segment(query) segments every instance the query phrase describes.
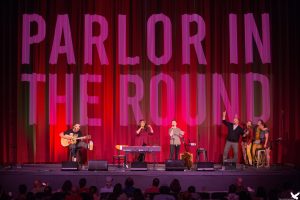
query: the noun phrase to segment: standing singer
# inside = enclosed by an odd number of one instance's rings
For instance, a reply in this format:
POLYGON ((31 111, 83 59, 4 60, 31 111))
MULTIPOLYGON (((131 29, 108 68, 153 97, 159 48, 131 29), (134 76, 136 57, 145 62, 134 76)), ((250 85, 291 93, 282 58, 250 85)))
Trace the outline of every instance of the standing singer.
POLYGON ((181 139, 183 137, 184 133, 182 130, 177 127, 177 122, 174 120, 172 120, 172 126, 169 130, 170 140, 170 158, 168 159, 173 160, 174 158, 174 150, 175 152, 175 160, 178 160, 179 152, 180 151, 181 139))
MULTIPOLYGON (((140 146, 144 146, 149 145, 149 135, 153 135, 153 130, 152 126, 147 124, 145 120, 141 119, 139 122, 138 129, 137 127, 136 134, 136 145, 140 146)), ((143 162, 145 159, 145 153, 140 153, 137 159, 137 161, 143 162)))
POLYGON ((233 123, 227 121, 226 118, 226 111, 224 111, 223 114, 222 120, 224 125, 228 127, 227 128, 228 133, 226 139, 226 141, 223 153, 223 162, 227 161, 231 161, 236 163, 238 159, 238 144, 240 136, 242 136, 244 133, 243 129, 239 126, 239 120, 236 115, 234 118, 233 123), (233 148, 234 158, 229 160, 228 158, 227 160, 228 154, 228 153, 231 147, 233 148))

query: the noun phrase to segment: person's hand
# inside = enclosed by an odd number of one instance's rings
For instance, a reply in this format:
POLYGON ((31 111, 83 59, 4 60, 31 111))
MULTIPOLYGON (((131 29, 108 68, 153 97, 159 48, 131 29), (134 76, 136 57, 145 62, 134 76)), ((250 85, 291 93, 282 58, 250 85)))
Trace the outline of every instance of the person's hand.
POLYGON ((223 113, 223 115, 222 119, 225 120, 226 118, 226 109, 223 113))
POLYGON ((223 113, 223 116, 226 116, 226 109, 223 113))
POLYGON ((173 128, 172 128, 171 132, 168 134, 172 137, 174 135, 173 128))
POLYGON ((136 132, 136 135, 139 135, 142 128, 141 126, 136 132))
POLYGON ((70 135, 66 135, 67 138, 65 139, 71 139, 74 138, 70 135))

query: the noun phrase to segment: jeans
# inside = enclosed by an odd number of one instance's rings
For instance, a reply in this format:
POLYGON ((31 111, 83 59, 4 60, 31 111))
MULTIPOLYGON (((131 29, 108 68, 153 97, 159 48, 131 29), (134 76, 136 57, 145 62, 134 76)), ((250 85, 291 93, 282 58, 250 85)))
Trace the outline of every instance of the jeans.
POLYGON ((79 143, 69 145, 69 148, 71 152, 71 156, 74 157, 76 157, 77 150, 81 148, 85 148, 86 149, 88 148, 88 144, 82 141, 77 142, 79 143))
POLYGON ((174 150, 175 152, 175 160, 178 160, 179 155, 180 145, 175 145, 171 144, 170 147, 170 158, 168 159, 173 160, 174 154, 174 150))
POLYGON ((263 147, 260 143, 253 143, 252 148, 252 158, 254 163, 256 163, 257 162, 256 149, 259 149, 263 147))
POLYGON ((145 160, 145 153, 140 153, 138 156, 137 161, 140 162, 144 162, 145 160))
POLYGON ((242 147, 243 157, 245 164, 253 165, 252 164, 252 156, 251 151, 252 143, 247 144, 247 142, 242 142, 242 147))
POLYGON ((226 143, 224 148, 223 157, 223 163, 226 159, 227 161, 228 153, 231 147, 233 148, 234 156, 235 157, 231 160, 234 162, 237 162, 238 156, 238 142, 233 142, 226 140, 226 143))

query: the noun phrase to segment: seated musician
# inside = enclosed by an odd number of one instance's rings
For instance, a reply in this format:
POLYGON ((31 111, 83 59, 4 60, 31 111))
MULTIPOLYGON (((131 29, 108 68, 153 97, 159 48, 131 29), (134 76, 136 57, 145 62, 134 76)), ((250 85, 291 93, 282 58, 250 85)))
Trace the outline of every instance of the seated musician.
POLYGON ((62 139, 61 143, 62 143, 63 146, 69 146, 70 151, 71 153, 72 161, 76 162, 76 157, 77 151, 81 148, 83 148, 91 150, 93 149, 93 143, 91 140, 88 144, 85 142, 81 140, 86 139, 90 138, 87 136, 83 136, 81 131, 80 130, 80 124, 75 124, 72 129, 69 129, 65 131, 60 133, 59 135, 62 139))
POLYGON ((258 127, 261 131, 260 132, 260 141, 261 147, 265 149, 266 151, 266 167, 270 167, 270 152, 271 148, 270 147, 270 143, 269 130, 266 126, 266 124, 262 121, 264 120, 260 120, 261 122, 258 126, 258 127))
MULTIPOLYGON (((152 135, 153 135, 153 130, 152 126, 147 124, 145 120, 141 119, 139 122, 138 127, 136 131, 136 145, 140 146, 144 146, 149 145, 149 136, 152 135)), ((143 162, 145 159, 145 153, 140 153, 137 159, 137 161, 143 162)))
POLYGON ((253 163, 257 163, 256 150, 262 148, 260 140, 260 133, 261 129, 259 127, 262 122, 261 120, 258 120, 257 124, 254 129, 253 141, 252 148, 252 157, 253 163))

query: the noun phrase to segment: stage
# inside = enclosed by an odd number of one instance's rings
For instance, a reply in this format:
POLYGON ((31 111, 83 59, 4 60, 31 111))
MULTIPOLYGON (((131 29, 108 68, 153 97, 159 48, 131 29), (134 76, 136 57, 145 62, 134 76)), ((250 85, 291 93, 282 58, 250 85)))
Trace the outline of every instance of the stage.
POLYGON ((114 178, 114 184, 119 183, 124 184, 125 179, 128 177, 133 177, 135 183, 135 187, 141 188, 142 190, 151 185, 153 178, 157 177, 160 179, 161 185, 169 185, 172 179, 176 178, 180 180, 183 191, 193 184, 198 192, 227 191, 230 184, 235 183, 237 177, 242 177, 245 185, 254 189, 259 186, 263 186, 267 189, 280 188, 285 182, 292 182, 299 186, 300 174, 300 170, 298 170, 288 166, 271 166, 271 168, 263 168, 247 167, 243 165, 237 165, 236 169, 230 170, 226 170, 219 164, 214 164, 214 170, 210 171, 196 171, 194 167, 192 170, 176 171, 165 171, 165 164, 158 164, 154 170, 152 164, 148 164, 148 171, 132 171, 129 167, 125 169, 109 164, 107 171, 89 171, 87 165, 83 165, 78 171, 62 171, 62 164, 24 164, 20 165, 3 166, 0 171, 1 178, 0 183, 7 191, 16 192, 19 184, 26 184, 30 189, 34 180, 38 179, 49 184, 53 189, 55 191, 61 187, 64 181, 68 179, 71 180, 74 185, 78 185, 79 179, 85 177, 89 186, 95 185, 99 188, 104 185, 106 175, 114 178))

